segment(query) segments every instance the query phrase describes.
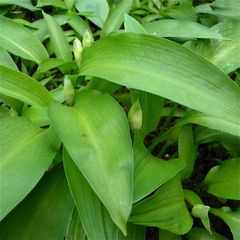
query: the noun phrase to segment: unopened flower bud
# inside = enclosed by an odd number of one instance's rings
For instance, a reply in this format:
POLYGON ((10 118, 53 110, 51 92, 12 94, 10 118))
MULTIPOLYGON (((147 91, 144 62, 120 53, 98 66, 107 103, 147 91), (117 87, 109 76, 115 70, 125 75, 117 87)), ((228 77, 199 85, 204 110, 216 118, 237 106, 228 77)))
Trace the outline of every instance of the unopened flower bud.
POLYGON ((93 42, 93 38, 91 33, 87 30, 84 34, 82 42, 83 48, 86 48, 91 46, 93 42))
POLYGON ((83 50, 81 42, 78 38, 75 38, 73 44, 73 51, 75 60, 78 66, 79 67, 80 67, 82 58, 82 50, 83 50))
POLYGON ((142 111, 139 101, 136 101, 132 106, 130 110, 129 111, 128 115, 128 119, 130 126, 130 128, 134 131, 140 130, 142 126, 142 111))
POLYGON ((73 104, 75 93, 75 91, 72 83, 68 76, 65 76, 64 79, 64 86, 63 90, 64 94, 64 99, 67 104, 71 106, 73 104))

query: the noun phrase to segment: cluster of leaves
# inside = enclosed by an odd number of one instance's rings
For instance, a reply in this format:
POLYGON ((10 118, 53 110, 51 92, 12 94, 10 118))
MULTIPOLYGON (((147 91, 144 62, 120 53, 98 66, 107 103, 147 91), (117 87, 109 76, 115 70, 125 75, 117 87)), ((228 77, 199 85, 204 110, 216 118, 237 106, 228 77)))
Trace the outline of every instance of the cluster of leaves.
POLYGON ((1 80, 0 85, 0 139, 1 153, 0 172, 1 176, 0 239, 65 239, 69 240, 92 239, 145 239, 153 230, 160 240, 177 239, 231 239, 240 240, 240 158, 240 114, 239 110, 240 82, 240 53, 240 0, 217 0, 203 3, 187 0, 38 0, 0 0, 0 24, 1 28, 0 49, 1 80), (200 155, 199 149, 204 146, 225 152, 219 157, 200 155), (215 223, 220 224, 222 230, 216 227, 215 223))

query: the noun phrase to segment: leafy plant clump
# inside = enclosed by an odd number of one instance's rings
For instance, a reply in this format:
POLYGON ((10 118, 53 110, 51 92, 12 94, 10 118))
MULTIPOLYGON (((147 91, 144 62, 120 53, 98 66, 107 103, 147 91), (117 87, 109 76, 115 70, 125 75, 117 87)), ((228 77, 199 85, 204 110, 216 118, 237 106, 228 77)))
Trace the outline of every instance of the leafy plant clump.
POLYGON ((240 86, 240 4, 239 0, 194 1, 187 0, 49 0, 0 0, 0 73, 0 144, 1 148, 0 177, 0 239, 30 239, 73 240, 88 239, 135 240, 154 239, 165 240, 174 239, 201 240, 240 239, 240 86))

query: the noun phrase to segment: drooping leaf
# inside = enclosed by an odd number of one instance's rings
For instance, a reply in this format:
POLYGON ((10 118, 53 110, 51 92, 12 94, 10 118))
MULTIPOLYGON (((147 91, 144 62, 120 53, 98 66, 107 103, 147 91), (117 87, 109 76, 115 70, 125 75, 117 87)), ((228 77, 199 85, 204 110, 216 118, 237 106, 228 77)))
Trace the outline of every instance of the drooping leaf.
POLYGON ((23 105, 23 103, 22 102, 17 100, 17 99, 7 96, 3 94, 0 94, 0 100, 2 101, 8 106, 12 108, 17 111, 17 113, 21 114, 22 109, 23 105))
POLYGON ((134 202, 138 201, 146 196, 168 181, 180 172, 184 167, 184 162, 177 159, 166 161, 153 156, 146 148, 140 138, 137 136, 134 141, 134 171, 134 202))
POLYGON ((156 21, 155 21, 144 24, 143 26, 147 33, 152 34, 159 37, 163 37, 182 38, 194 38, 219 39, 223 39, 223 36, 219 33, 210 28, 198 23, 190 21, 171 19, 164 19, 156 21))
POLYGON ((74 107, 70 107, 64 106, 56 102, 50 105, 49 110, 49 117, 59 137, 62 141, 69 154, 88 182, 109 212, 110 215, 117 226, 125 233, 126 221, 131 211, 132 199, 133 157, 130 134, 125 114, 119 105, 113 98, 106 94, 91 90, 86 90, 81 92, 76 96, 74 107), (114 152, 109 150, 114 148, 114 152))
POLYGON ((12 97, 27 103, 31 105, 44 106, 46 106, 50 104, 53 99, 52 98, 48 91, 38 82, 34 79, 20 72, 7 68, 3 66, 0 66, 1 75, 0 94, 3 94, 7 96, 12 97))
POLYGON ((60 143, 56 135, 52 129, 41 129, 36 127, 29 121, 22 117, 17 118, 9 118, 1 119, 0 129, 1 135, 0 141, 1 149, 1 160, 0 164, 1 180, 0 187, 1 185, 1 200, 0 219, 3 219, 26 195, 33 189, 50 165, 59 148, 60 143))
MULTIPOLYGON (((73 207, 73 203, 67 184, 62 167, 61 166, 55 168, 45 175, 36 187, 0 224, 0 238, 5 240, 20 239, 63 239, 66 232, 68 221, 71 215, 73 207)), ((20 181, 15 184, 19 187, 20 181)), ((28 175, 30 171, 25 174, 28 175)), ((46 152, 46 149, 42 150, 46 152)))
POLYGON ((222 121, 225 121, 235 127, 235 135, 239 122, 239 87, 232 81, 221 71, 200 56, 177 44, 168 40, 146 35, 131 33, 121 33, 121 34, 107 37, 94 43, 91 47, 85 49, 83 53, 83 59, 80 71, 82 75, 91 75, 133 88, 149 92, 172 100, 209 115, 218 118, 222 121), (177 94, 172 90, 177 88, 177 94))
POLYGON ((89 240, 90 239, 117 239, 118 229, 113 223, 109 214, 91 187, 78 168, 65 150, 64 157, 64 166, 69 186, 77 209, 83 226, 89 240))
POLYGON ((18 69, 15 63, 8 52, 2 48, 0 46, 0 65, 4 66, 11 69, 18 71, 18 69))
POLYGON ((218 197, 229 199, 240 200, 240 159, 235 158, 237 159, 226 160, 221 163, 221 165, 213 167, 209 172, 206 177, 203 183, 207 186, 208 190, 207 191, 212 194, 218 197))
POLYGON ((193 43, 192 47, 196 51, 205 57, 210 61, 217 66, 227 74, 235 70, 240 67, 240 56, 239 52, 240 44, 240 20, 225 21, 218 24, 212 27, 213 30, 219 33, 227 39, 220 40, 215 40, 213 39, 207 42, 205 41, 198 41, 197 43, 193 43))
POLYGON ((184 202, 184 197, 183 192, 180 181, 180 175, 175 177, 166 183, 152 196, 134 205, 132 213, 130 218, 130 222, 137 224, 151 226, 155 226, 168 231, 178 234, 184 234, 188 232, 191 228, 193 221, 190 215, 184 202))
POLYGON ((86 234, 83 227, 80 219, 79 216, 78 212, 76 208, 74 208, 67 230, 65 239, 68 240, 83 240, 87 239, 86 234))
POLYGON ((48 54, 45 48, 37 37, 36 37, 28 30, 20 24, 10 19, 3 16, 0 16, 1 36, 1 47, 6 50, 12 53, 25 59, 31 60, 38 64, 45 60, 49 58, 48 54))
POLYGON ((72 59, 72 55, 71 50, 66 37, 63 31, 60 26, 54 18, 55 17, 50 16, 49 14, 43 13, 44 18, 46 23, 47 29, 50 36, 50 40, 52 44, 57 58, 58 58, 66 62, 71 61, 72 59))
POLYGON ((124 18, 124 14, 127 14, 130 10, 133 3, 133 0, 127 0, 129 1, 122 0, 120 1, 119 1, 116 7, 112 9, 103 26, 101 34, 103 35, 101 36, 105 36, 112 32, 113 32, 119 29, 123 22, 124 18))
POLYGON ((235 211, 231 211, 228 207, 224 207, 221 209, 215 209, 211 208, 210 211, 210 213, 214 214, 216 216, 220 217, 229 227, 233 235, 233 239, 236 240, 240 239, 240 230, 239 232, 240 226, 240 209, 239 209, 235 211))
POLYGON ((88 19, 99 27, 102 28, 107 18, 109 12, 109 8, 108 3, 106 0, 90 0, 92 1, 84 0, 76 0, 74 3, 74 5, 78 11, 79 13, 84 14, 86 15, 88 19))

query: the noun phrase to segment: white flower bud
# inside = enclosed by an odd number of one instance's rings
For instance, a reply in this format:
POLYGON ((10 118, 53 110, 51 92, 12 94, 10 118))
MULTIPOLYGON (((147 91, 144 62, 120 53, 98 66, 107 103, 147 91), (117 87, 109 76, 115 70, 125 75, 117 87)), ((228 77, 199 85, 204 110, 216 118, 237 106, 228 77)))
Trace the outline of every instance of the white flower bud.
POLYGON ((73 44, 73 51, 75 60, 78 66, 79 67, 80 67, 82 58, 82 50, 83 50, 81 42, 78 38, 75 38, 73 44))
POLYGON ((75 91, 71 81, 68 76, 65 76, 64 79, 64 86, 63 90, 64 94, 64 99, 67 104, 71 106, 73 104, 75 93, 75 91))
POLYGON ((130 126, 130 128, 134 131, 140 130, 142 126, 142 111, 139 101, 137 100, 132 106, 130 110, 129 111, 128 115, 128 119, 130 126))
POLYGON ((84 34, 82 42, 83 48, 86 48, 91 46, 93 42, 93 38, 91 33, 87 30, 84 34))

